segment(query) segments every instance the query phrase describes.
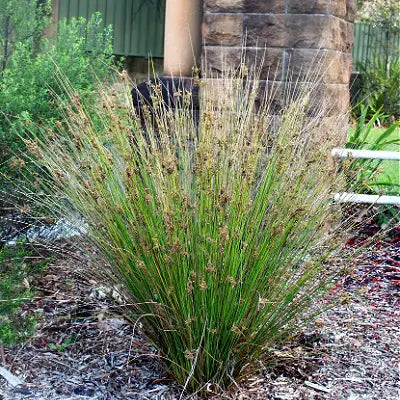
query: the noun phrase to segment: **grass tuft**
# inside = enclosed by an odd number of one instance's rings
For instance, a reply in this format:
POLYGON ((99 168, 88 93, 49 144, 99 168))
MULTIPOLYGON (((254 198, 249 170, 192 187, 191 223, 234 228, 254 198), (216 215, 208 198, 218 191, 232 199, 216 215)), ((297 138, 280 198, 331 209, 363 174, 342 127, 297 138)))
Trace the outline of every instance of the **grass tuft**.
POLYGON ((120 95, 105 87, 96 105, 84 105, 65 80, 61 82, 71 98, 71 104, 64 107, 65 119, 51 126, 50 134, 34 137, 26 143, 42 172, 41 194, 35 197, 52 215, 66 217, 80 214, 89 227, 88 236, 105 260, 98 266, 131 305, 129 313, 133 320, 140 321, 143 332, 160 351, 161 357, 170 374, 189 391, 203 390, 207 387, 226 387, 247 377, 259 368, 258 360, 271 356, 271 350, 305 324, 323 308, 322 298, 336 274, 325 267, 329 256, 340 247, 343 225, 338 220, 338 209, 331 203, 331 194, 344 179, 328 161, 329 149, 315 141, 321 115, 314 110, 311 118, 309 110, 314 89, 301 89, 288 97, 285 108, 276 114, 273 108, 275 89, 263 93, 255 75, 241 70, 226 75, 201 80, 200 114, 194 119, 190 94, 183 89, 172 94, 180 99, 181 107, 173 111, 165 105, 160 87, 155 83, 152 87, 152 110, 144 106, 140 116, 132 105, 129 90, 120 95))

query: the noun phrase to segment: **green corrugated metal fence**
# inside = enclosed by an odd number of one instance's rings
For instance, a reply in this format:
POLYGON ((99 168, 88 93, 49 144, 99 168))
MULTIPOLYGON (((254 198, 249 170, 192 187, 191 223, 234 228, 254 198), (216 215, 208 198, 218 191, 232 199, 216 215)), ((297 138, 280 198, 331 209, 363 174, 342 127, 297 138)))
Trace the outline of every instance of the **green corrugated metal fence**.
POLYGON ((384 62, 386 62, 389 56, 400 57, 400 34, 397 32, 390 32, 389 30, 382 27, 378 27, 365 23, 354 23, 354 33, 355 39, 353 51, 353 69, 358 72, 361 66, 365 66, 379 58, 384 62))
POLYGON ((59 19, 76 17, 81 16, 88 18, 95 12, 100 12, 106 25, 113 25, 114 35, 114 53, 120 55, 128 56, 151 57, 163 57, 164 32, 165 14, 165 1, 133 0, 59 0, 59 19))

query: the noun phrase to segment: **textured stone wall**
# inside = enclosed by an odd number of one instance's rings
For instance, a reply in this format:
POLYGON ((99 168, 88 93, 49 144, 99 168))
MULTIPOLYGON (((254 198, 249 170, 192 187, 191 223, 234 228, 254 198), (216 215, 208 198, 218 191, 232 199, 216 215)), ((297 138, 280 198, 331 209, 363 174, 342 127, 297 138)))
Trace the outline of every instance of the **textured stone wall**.
POLYGON ((349 83, 352 65, 353 25, 356 9, 356 0, 204 0, 203 33, 203 56, 208 68, 218 71, 237 65, 240 61, 243 45, 246 49, 246 59, 249 65, 261 60, 265 54, 261 76, 266 82, 272 78, 276 81, 275 86, 283 85, 288 73, 294 79, 307 80, 305 72, 315 67, 317 60, 323 60, 323 76, 318 88, 319 100, 323 100, 328 107, 327 114, 334 117, 346 113, 349 105, 349 83))

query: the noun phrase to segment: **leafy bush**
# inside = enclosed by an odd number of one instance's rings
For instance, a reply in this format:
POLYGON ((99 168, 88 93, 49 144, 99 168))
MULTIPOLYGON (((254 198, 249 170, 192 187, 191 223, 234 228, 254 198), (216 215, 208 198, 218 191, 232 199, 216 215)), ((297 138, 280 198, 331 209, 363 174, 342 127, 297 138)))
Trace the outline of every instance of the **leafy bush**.
POLYGON ((360 100, 359 104, 355 109, 356 115, 362 115, 363 107, 368 107, 370 111, 369 117, 372 117, 376 112, 381 111, 380 120, 383 123, 392 123, 393 119, 400 119, 400 96, 399 92, 400 84, 400 59, 394 56, 387 64, 381 59, 377 58, 374 63, 370 63, 366 66, 359 65, 361 76, 361 88, 359 96, 360 100))
POLYGON ((376 26, 384 26, 394 30, 400 30, 400 6, 397 0, 358 0, 358 16, 361 20, 366 21, 375 25, 376 26))
POLYGON ((9 346, 25 340, 32 334, 37 320, 32 316, 21 314, 21 306, 25 303, 32 297, 34 293, 29 286, 29 279, 36 275, 45 269, 47 264, 47 260, 40 260, 39 262, 37 257, 32 257, 32 252, 25 248, 23 243, 18 243, 16 247, 4 247, 0 249, 0 345, 4 345, 9 346))
POLYGON ((3 114, 0 118, 0 141, 3 145, 0 154, 0 170, 3 174, 15 179, 28 161, 24 156, 20 138, 26 136, 27 124, 31 124, 30 129, 37 125, 64 118, 59 106, 54 102, 54 95, 59 96, 61 100, 65 98, 63 89, 55 76, 61 71, 73 84, 80 96, 85 97, 91 97, 98 80, 108 79, 114 68, 111 41, 111 28, 102 29, 100 16, 96 14, 88 21, 81 19, 74 19, 69 22, 60 22, 57 41, 55 44, 43 37, 39 51, 36 55, 31 43, 20 42, 16 44, 12 57, 9 61, 0 80, 0 110, 3 114))
MULTIPOLYGON (((400 123, 395 123, 376 134, 375 126, 378 120, 384 115, 381 111, 382 107, 374 113, 370 113, 368 107, 362 107, 362 114, 358 121, 355 129, 350 133, 345 148, 373 150, 387 150, 389 149, 400 150, 400 137, 394 133, 400 132, 400 123), (368 115, 371 115, 368 120, 368 115)), ((367 193, 378 193, 382 191, 387 194, 399 195, 400 191, 400 180, 399 173, 389 174, 390 169, 388 165, 381 161, 364 159, 352 160, 349 169, 356 178, 361 191, 367 193)), ((390 164, 394 171, 398 171, 398 166, 395 161, 390 164)))
POLYGON ((182 105, 173 112, 165 106, 160 85, 152 85, 152 112, 145 104, 140 117, 130 103, 129 89, 124 100, 105 89, 97 110, 101 126, 92 124, 93 106, 79 102, 73 90, 69 89, 74 106, 67 107, 67 129, 55 125, 50 136, 32 138, 28 145, 35 143, 39 166, 50 172, 40 183, 45 195, 37 200, 52 213, 64 216, 80 214, 90 227, 88 236, 104 258, 98 267, 118 289, 130 305, 128 314, 160 351, 160 357, 167 369, 185 389, 196 390, 229 386, 232 382, 244 379, 258 368, 258 359, 271 354, 271 349, 284 340, 324 307, 321 301, 317 310, 313 305, 325 292, 335 273, 326 268, 326 259, 340 244, 341 236, 332 236, 344 227, 337 224, 338 214, 331 202, 332 189, 343 178, 327 167, 327 149, 316 146, 313 138, 319 117, 307 117, 309 93, 301 93, 290 98, 278 121, 271 114, 272 95, 261 96, 257 78, 243 82, 246 71, 240 70, 237 74, 203 81, 200 111, 197 123, 192 117, 190 93, 178 89, 173 95, 182 105))
POLYGON ((37 0, 33 1, 21 0, 0 0, 0 48, 1 72, 6 68, 9 60, 15 50, 15 46, 21 43, 29 44, 35 53, 37 51, 44 33, 45 29, 51 22, 51 0, 37 0))
POLYGON ((358 14, 358 18, 362 21, 381 29, 384 34, 380 44, 376 36, 374 42, 379 46, 372 49, 373 62, 358 65, 361 75, 361 82, 360 103, 354 110, 356 115, 360 117, 363 111, 362 107, 367 106, 370 108, 368 117, 372 117, 377 111, 382 110, 384 114, 380 116, 381 122, 389 124, 400 117, 400 98, 399 94, 400 80, 400 50, 398 41, 400 32, 400 6, 398 0, 365 0, 359 2, 358 14))
MULTIPOLYGON (((350 162, 347 169, 349 182, 358 186, 360 193, 400 195, 400 168, 398 162, 394 161, 385 161, 362 159, 357 159, 350 162)), ((375 127, 378 120, 382 118, 381 109, 374 113, 370 113, 367 107, 363 107, 361 116, 358 121, 355 130, 350 132, 345 148, 357 149, 378 150, 389 150, 400 151, 400 123, 392 124, 389 128, 381 129, 378 134, 375 127)), ((400 221, 397 206, 385 205, 377 207, 375 215, 375 219, 378 226, 387 226, 400 221)))

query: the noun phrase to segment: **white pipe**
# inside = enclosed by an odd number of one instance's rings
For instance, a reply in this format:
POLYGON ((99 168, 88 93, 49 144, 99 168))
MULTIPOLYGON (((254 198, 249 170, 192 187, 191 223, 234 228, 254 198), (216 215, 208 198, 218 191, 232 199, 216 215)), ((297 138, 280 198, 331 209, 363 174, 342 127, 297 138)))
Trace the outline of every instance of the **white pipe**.
POLYGON ((390 205, 396 205, 400 206, 400 196, 376 195, 371 195, 351 193, 344 192, 342 193, 338 193, 334 194, 334 199, 336 202, 345 203, 370 204, 383 205, 381 204, 390 205))
POLYGON ((342 158, 366 159, 389 160, 400 161, 400 152, 386 151, 362 150, 336 148, 335 148, 332 151, 332 156, 342 158))

